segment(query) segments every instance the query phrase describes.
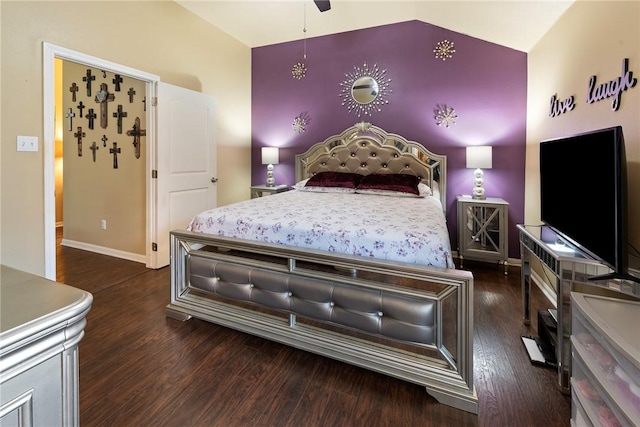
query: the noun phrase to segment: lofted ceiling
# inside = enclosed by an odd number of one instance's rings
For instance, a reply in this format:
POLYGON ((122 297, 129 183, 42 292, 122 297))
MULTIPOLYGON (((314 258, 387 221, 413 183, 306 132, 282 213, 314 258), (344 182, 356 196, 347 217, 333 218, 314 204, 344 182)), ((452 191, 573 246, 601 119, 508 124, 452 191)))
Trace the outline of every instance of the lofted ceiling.
POLYGON ((331 9, 321 13, 312 0, 194 0, 175 0, 178 4, 207 21, 251 48, 302 39, 306 20, 306 38, 413 20, 418 20, 524 52, 529 52, 565 11, 575 0, 507 0, 495 1, 473 0, 443 0, 439 1, 423 0, 331 0, 331 9))

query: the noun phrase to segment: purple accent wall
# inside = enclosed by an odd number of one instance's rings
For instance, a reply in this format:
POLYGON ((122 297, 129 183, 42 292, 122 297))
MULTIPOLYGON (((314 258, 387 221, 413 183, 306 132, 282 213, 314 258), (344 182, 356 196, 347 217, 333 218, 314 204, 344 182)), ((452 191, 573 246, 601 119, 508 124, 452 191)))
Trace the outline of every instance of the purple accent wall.
POLYGON ((519 257, 518 235, 515 225, 524 222, 524 200, 526 133, 527 57, 525 53, 418 21, 401 23, 307 39, 306 77, 299 80, 292 77, 291 71, 294 64, 302 60, 303 40, 252 49, 252 183, 257 184, 266 182, 266 167, 261 164, 260 151, 261 146, 280 146, 280 163, 274 167, 275 184, 294 184, 294 155, 360 121, 367 121, 388 131, 422 143, 435 153, 448 155, 447 217, 453 250, 457 250, 456 195, 470 194, 474 184, 472 169, 465 169, 465 147, 469 145, 493 145, 493 168, 485 171, 485 189, 488 197, 500 197, 509 202, 509 257, 519 257), (387 70, 386 77, 392 79, 388 97, 389 103, 370 117, 359 118, 341 105, 340 84, 354 67, 366 64, 387 70), (448 128, 437 126, 434 119, 436 104, 445 104, 455 109, 458 116, 457 123, 448 128), (433 50, 437 42, 445 39, 454 42, 456 51, 452 59, 436 59, 433 50), (297 134, 292 129, 293 118, 305 112, 310 119, 305 133, 297 134))

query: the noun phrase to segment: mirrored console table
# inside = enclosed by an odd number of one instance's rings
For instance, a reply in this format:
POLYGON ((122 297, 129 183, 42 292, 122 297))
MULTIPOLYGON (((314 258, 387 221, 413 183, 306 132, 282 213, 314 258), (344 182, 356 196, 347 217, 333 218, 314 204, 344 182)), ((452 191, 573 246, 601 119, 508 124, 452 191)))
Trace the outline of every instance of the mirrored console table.
POLYGON ((571 328, 571 306, 570 302, 571 292, 577 283, 595 286, 596 282, 587 282, 588 278, 597 275, 607 274, 611 271, 608 267, 593 259, 574 247, 564 242, 549 227, 517 225, 519 232, 521 248, 521 277, 523 312, 523 320, 526 325, 530 324, 531 318, 531 263, 532 257, 536 258, 552 273, 548 278, 551 283, 542 283, 544 293, 555 297, 553 302, 557 309, 556 319, 557 323, 556 328, 557 333, 555 351, 558 376, 558 381, 561 391, 568 394, 570 390, 571 360, 571 346, 570 342, 571 328))

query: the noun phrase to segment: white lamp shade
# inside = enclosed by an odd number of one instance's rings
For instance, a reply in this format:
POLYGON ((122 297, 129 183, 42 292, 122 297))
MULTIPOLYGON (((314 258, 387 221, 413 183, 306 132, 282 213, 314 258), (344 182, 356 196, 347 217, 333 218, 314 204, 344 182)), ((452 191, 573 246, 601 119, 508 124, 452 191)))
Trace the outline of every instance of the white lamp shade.
POLYGON ((466 148, 466 168, 492 169, 492 146, 472 146, 466 148))
POLYGON ((262 147, 261 155, 262 159, 262 164, 266 165, 271 164, 279 164, 279 149, 276 147, 262 147))

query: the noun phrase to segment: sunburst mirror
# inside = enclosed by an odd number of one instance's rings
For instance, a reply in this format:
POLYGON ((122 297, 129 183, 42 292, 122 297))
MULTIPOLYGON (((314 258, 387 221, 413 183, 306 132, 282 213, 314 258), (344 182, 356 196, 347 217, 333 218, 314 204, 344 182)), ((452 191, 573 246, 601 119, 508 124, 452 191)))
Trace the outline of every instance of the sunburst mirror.
POLYGON ((348 112, 354 112, 358 117, 365 116, 371 116, 375 111, 380 112, 383 105, 388 104, 387 96, 391 92, 390 85, 391 79, 386 78, 386 70, 382 70, 375 64, 371 68, 365 63, 362 67, 358 66, 354 66, 354 70, 345 74, 345 80, 340 83, 341 89, 340 96, 342 99, 342 105, 347 106, 348 112))

